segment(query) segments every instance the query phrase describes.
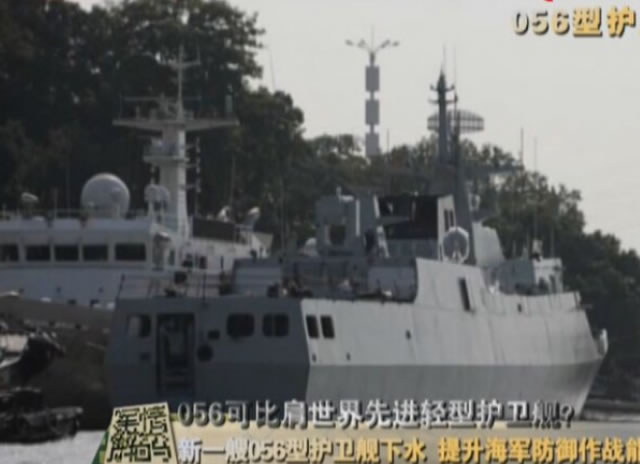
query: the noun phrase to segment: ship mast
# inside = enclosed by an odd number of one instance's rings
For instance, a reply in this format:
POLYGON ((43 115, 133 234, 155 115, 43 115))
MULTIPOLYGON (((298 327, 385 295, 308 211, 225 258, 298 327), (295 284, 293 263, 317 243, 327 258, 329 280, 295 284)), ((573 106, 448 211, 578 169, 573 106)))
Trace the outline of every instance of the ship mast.
POLYGON ((239 121, 231 115, 230 103, 227 107, 223 118, 195 118, 192 112, 185 110, 183 93, 184 73, 187 69, 199 65, 200 60, 184 62, 184 48, 180 46, 177 60, 167 64, 177 73, 177 94, 175 99, 170 99, 163 96, 157 97, 135 97, 126 99, 130 101, 152 101, 158 106, 147 115, 136 114, 134 118, 119 118, 114 120, 113 125, 160 133, 160 137, 152 139, 152 144, 143 160, 159 173, 158 184, 167 189, 169 196, 166 213, 169 219, 165 224, 176 231, 180 235, 186 237, 190 236, 190 226, 187 207, 186 182, 188 164, 186 134, 190 132, 237 126, 239 121))
POLYGON ((457 224, 468 232, 470 238, 469 249, 470 253, 467 263, 475 264, 475 255, 473 229, 474 220, 467 182, 464 158, 459 145, 460 134, 481 131, 484 127, 484 122, 482 118, 467 111, 462 111, 457 108, 458 97, 454 85, 448 87, 444 71, 442 69, 436 86, 431 86, 432 91, 436 92, 437 98, 431 102, 438 106, 438 112, 428 118, 428 128, 438 133, 438 151, 435 161, 431 193, 439 195, 452 194, 455 202, 457 224), (448 98, 449 92, 454 92, 453 99, 448 98), (448 110, 448 105, 454 105, 453 110, 448 110))

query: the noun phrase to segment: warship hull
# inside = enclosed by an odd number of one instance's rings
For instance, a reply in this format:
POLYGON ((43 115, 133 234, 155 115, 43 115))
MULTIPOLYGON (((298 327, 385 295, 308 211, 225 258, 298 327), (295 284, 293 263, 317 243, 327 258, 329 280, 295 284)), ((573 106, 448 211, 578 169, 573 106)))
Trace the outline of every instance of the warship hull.
POLYGON ((457 270, 467 272, 472 308, 467 311, 457 293, 457 279, 440 279, 430 271, 428 261, 422 261, 421 274, 431 276, 413 302, 276 298, 236 296, 208 300, 171 300, 123 301, 115 313, 107 359, 110 395, 114 405, 162 401, 189 401, 262 400, 285 401, 293 399, 320 400, 451 400, 546 401, 570 405, 580 413, 604 355, 592 335, 587 319, 573 292, 526 297, 489 292, 471 267, 458 266, 457 270), (144 338, 122 337, 133 314, 149 317, 150 334, 144 338), (162 325, 172 326, 174 343, 186 361, 180 369, 172 368, 170 342, 162 325), (272 329, 265 330, 267 317, 286 317, 286 335, 273 336, 272 329), (245 336, 238 336, 232 317, 238 317, 245 336))

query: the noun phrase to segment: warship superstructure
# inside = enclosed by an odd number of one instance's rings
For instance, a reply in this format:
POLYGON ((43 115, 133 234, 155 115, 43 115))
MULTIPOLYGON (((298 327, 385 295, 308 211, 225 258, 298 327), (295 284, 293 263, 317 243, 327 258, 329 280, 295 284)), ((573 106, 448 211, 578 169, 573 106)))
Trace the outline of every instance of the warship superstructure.
POLYGON ((178 59, 168 64, 177 72, 178 91, 175 97, 144 97, 127 99, 135 108, 133 116, 116 119, 113 124, 151 134, 143 159, 151 168, 151 180, 144 190, 146 210, 132 211, 129 188, 114 174, 102 173, 90 178, 82 189, 80 211, 38 211, 39 199, 30 193, 23 193, 20 210, 16 212, 1 211, 0 219, 0 315, 25 321, 34 326, 44 326, 56 332, 67 352, 67 357, 56 361, 39 381, 50 404, 65 402, 72 397, 81 402, 86 411, 85 420, 91 420, 93 409, 102 411, 107 418, 110 413, 104 388, 103 363, 111 315, 119 295, 124 291, 129 298, 146 298, 156 289, 186 295, 199 295, 204 282, 211 282, 230 270, 235 258, 265 257, 269 252, 271 237, 253 230, 260 213, 258 208, 250 209, 237 224, 227 206, 216 216, 199 216, 187 210, 187 189, 198 187, 187 183, 187 170, 197 165, 190 155, 199 143, 187 143, 187 133, 234 126, 239 123, 232 113, 231 99, 227 100, 224 115, 202 119, 185 108, 183 94, 184 71, 199 62, 185 62, 181 46, 178 59), (150 110, 143 114, 141 106, 150 110))
POLYGON ((387 401, 407 399, 529 401, 559 402, 580 412, 607 348, 605 334, 593 334, 578 294, 564 288, 561 259, 543 256, 539 250, 506 260, 496 231, 485 224, 469 194, 463 159, 457 140, 462 128, 462 112, 447 110, 447 84, 443 73, 437 86, 439 113, 430 123, 439 133, 439 148, 428 193, 399 195, 345 194, 339 191, 316 202, 315 217, 316 236, 300 251, 266 259, 236 260, 230 284, 219 298, 155 298, 144 300, 121 300, 114 317, 107 358, 112 404, 116 405, 163 401, 258 401, 380 399, 387 401))

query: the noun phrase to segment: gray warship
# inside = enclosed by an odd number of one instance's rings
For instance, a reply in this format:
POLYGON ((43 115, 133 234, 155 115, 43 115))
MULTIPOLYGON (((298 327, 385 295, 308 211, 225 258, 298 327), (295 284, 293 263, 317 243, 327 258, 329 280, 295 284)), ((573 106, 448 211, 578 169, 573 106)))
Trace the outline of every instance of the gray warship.
POLYGON ((506 260, 496 231, 486 225, 470 197, 463 159, 458 142, 461 129, 461 112, 448 109, 446 77, 442 73, 436 86, 438 113, 433 121, 440 142, 428 193, 396 195, 344 194, 340 191, 318 200, 315 207, 316 236, 299 251, 263 259, 236 260, 230 275, 222 276, 215 290, 216 297, 121 299, 114 314, 106 360, 112 404, 116 406, 168 400, 173 406, 182 401, 304 401, 353 399, 393 401, 403 399, 541 401, 570 405, 579 414, 607 349, 606 332, 593 333, 578 294, 564 287, 561 260, 535 250, 506 260))

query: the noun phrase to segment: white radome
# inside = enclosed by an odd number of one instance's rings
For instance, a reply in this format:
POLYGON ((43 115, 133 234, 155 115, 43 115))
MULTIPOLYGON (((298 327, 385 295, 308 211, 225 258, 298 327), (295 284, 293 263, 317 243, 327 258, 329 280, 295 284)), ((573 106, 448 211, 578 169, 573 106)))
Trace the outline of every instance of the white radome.
POLYGON ((124 182, 118 177, 109 173, 102 173, 94 176, 87 181, 84 186, 81 193, 81 203, 83 208, 97 215, 125 215, 128 211, 130 203, 130 193, 128 188, 124 182))

